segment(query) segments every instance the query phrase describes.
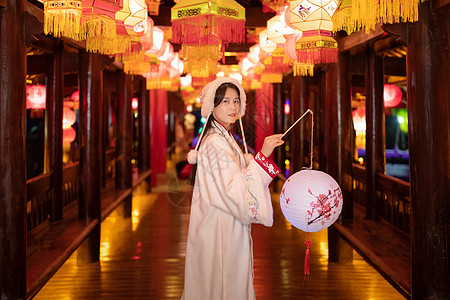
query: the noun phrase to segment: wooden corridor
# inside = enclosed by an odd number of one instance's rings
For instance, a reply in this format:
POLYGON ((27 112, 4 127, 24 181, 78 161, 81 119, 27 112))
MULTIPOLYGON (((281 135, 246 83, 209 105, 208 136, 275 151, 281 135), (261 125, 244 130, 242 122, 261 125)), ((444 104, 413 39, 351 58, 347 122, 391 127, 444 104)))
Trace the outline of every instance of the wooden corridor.
MULTIPOLYGON (((81 299, 179 299, 183 291, 184 261, 189 214, 189 184, 177 180, 173 171, 169 171, 166 175, 158 177, 158 186, 152 189, 152 193, 146 194, 137 189, 133 195, 133 209, 131 218, 122 218, 120 206, 102 222, 100 262, 78 266, 76 251, 33 299, 55 299, 60 300, 81 299)), ((384 278, 359 255, 354 251, 353 264, 337 264, 328 262, 327 230, 309 235, 312 242, 311 253, 311 274, 306 281, 303 275, 304 245, 306 234, 290 225, 283 216, 278 203, 279 195, 273 193, 274 213, 274 224, 271 229, 258 225, 253 225, 255 289, 258 300, 284 299, 405 299, 384 278)))

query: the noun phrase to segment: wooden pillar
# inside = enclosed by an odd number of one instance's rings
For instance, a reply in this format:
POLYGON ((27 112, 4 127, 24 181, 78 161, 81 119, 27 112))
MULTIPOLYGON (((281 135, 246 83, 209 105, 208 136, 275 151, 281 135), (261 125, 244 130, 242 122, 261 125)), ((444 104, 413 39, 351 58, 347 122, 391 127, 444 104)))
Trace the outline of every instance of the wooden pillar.
POLYGON ((450 240, 449 236, 450 224, 450 108, 450 56, 449 52, 450 20, 450 6, 437 9, 432 1, 427 1, 419 6, 419 21, 411 26, 410 43, 408 47, 407 58, 409 141, 411 205, 411 232, 412 262, 412 299, 450 299, 450 240))
POLYGON ((63 132, 62 125, 63 105, 64 77, 62 67, 62 60, 64 44, 61 42, 56 44, 54 53, 48 69, 47 97, 46 101, 47 113, 47 128, 48 154, 49 170, 53 172, 52 180, 53 194, 51 205, 51 221, 62 220, 63 204, 63 164, 62 160, 63 152, 63 146, 62 139, 63 132))
MULTIPOLYGON (((282 95, 282 87, 281 83, 273 83, 273 112, 274 126, 273 130, 274 134, 283 133, 284 131, 284 103, 282 95)), ((283 146, 281 147, 276 147, 273 152, 274 163, 282 170, 286 169, 284 164, 285 158, 285 151, 283 146)))
POLYGON ((328 126, 329 128, 327 111, 326 107, 327 103, 326 88, 326 72, 321 70, 317 70, 314 75, 317 82, 318 90, 317 97, 319 110, 314 113, 315 119, 315 131, 318 132, 318 137, 314 142, 319 145, 319 159, 318 157, 319 165, 319 170, 327 172, 328 150, 328 126))
POLYGON ((7 0, 5 8, 0 8, 0 63, 1 67, 0 104, 0 223, 0 299, 26 299, 26 203, 27 199, 26 190, 25 126, 26 66, 26 48, 23 43, 24 35, 24 1, 7 0))
MULTIPOLYGON (((150 111, 149 92, 146 88, 146 82, 145 78, 140 80, 139 101, 138 113, 139 127, 138 157, 138 165, 139 171, 143 171, 150 170, 151 166, 150 157, 150 111)), ((151 185, 151 178, 147 177, 147 184, 148 182, 147 188, 150 189, 151 185)))
MULTIPOLYGON (((348 68, 348 56, 339 54, 339 64, 328 64, 326 74, 325 88, 326 92, 326 123, 325 130, 327 131, 326 152, 327 159, 326 172, 333 177, 343 190, 342 184, 344 180, 343 164, 348 160, 345 156, 347 155, 346 147, 351 147, 345 144, 350 142, 349 124, 351 119, 350 80, 345 77, 349 77, 348 68), (343 119, 348 118, 348 120, 343 119)), ((332 225, 328 230, 329 262, 347 263, 351 263, 353 258, 353 250, 342 238, 340 233, 332 225)), ((345 209, 352 209, 352 198, 348 196, 344 200, 344 208, 350 201, 350 206, 345 209)), ((339 220, 340 223, 344 217, 344 213, 342 213, 339 220)))
MULTIPOLYGON (((102 115, 103 105, 102 84, 101 55, 91 53, 81 50, 79 60, 80 72, 79 70, 80 112, 79 130, 80 148, 80 186, 79 217, 87 222, 96 219, 100 220, 101 216, 101 190, 102 182, 101 171, 102 115)), ((78 255, 78 261, 82 263, 87 262, 99 261, 100 237, 100 222, 80 248, 78 255)))
POLYGON ((274 110, 273 92, 273 88, 272 84, 268 83, 263 83, 262 88, 255 91, 255 100, 254 104, 255 110, 255 153, 261 150, 265 137, 273 134, 274 124, 273 116, 274 116, 273 110, 274 110))
POLYGON ((139 101, 138 113, 139 127, 139 134, 138 163, 138 167, 140 171, 150 170, 150 117, 149 96, 149 92, 146 88, 146 83, 145 79, 142 80, 140 80, 139 101))
MULTIPOLYGON (((118 88, 117 94, 116 115, 116 122, 117 126, 116 135, 116 171, 115 184, 117 189, 125 189, 132 188, 132 166, 131 162, 132 156, 132 145, 133 141, 132 122, 133 120, 131 103, 133 94, 133 85, 131 75, 127 75, 121 70, 117 76, 118 80, 117 84, 118 88)), ((131 195, 124 200, 124 217, 131 217, 131 195)))
MULTIPOLYGON (((310 142, 311 142, 310 130, 311 116, 305 116, 292 130, 292 132, 288 133, 290 135, 292 159, 291 164, 293 173, 300 171, 304 167, 309 167, 310 142)), ((291 110, 289 126, 295 123, 306 111, 309 107, 309 77, 303 76, 294 76, 293 79, 291 103, 291 110)))
POLYGON ((338 123, 337 130, 337 173, 335 178, 342 190, 344 202, 341 217, 342 221, 352 221, 353 217, 352 181, 352 136, 353 132, 351 98, 351 84, 350 61, 350 55, 349 51, 344 53, 339 53, 337 68, 337 104, 336 102, 338 123))
POLYGON ((367 199, 366 214, 367 219, 376 220, 377 212, 376 173, 385 173, 385 127, 384 114, 383 91, 383 61, 381 56, 377 56, 372 48, 368 46, 366 60, 366 84, 365 88, 366 98, 366 155, 365 159, 366 173, 366 195, 367 199))

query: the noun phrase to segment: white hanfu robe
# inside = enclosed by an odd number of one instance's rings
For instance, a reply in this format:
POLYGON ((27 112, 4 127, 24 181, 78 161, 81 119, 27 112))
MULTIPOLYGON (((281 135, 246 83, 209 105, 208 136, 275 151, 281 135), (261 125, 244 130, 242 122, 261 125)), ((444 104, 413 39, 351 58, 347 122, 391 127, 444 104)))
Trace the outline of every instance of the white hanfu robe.
POLYGON ((186 255, 184 292, 181 299, 188 300, 249 300, 256 299, 253 284, 253 259, 251 233, 251 223, 259 223, 269 227, 273 225, 273 210, 268 186, 279 171, 278 167, 260 153, 246 165, 242 152, 234 139, 221 124, 213 120, 212 127, 204 138, 198 152, 196 178, 191 208, 186 255))

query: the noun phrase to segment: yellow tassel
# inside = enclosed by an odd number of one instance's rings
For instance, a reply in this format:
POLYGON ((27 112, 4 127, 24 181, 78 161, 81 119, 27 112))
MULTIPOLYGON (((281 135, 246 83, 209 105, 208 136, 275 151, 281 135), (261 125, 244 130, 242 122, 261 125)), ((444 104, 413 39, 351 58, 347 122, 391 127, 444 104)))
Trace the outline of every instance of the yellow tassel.
POLYGON ((261 74, 261 82, 266 83, 282 83, 282 81, 283 75, 280 73, 263 73, 265 74, 261 74))
POLYGON ((366 32, 368 32, 372 29, 374 29, 376 24, 381 23, 413 22, 418 21, 418 5, 425 0, 352 0, 352 15, 355 21, 363 27, 365 27, 366 32))
POLYGON ((337 10, 332 18, 333 28, 333 33, 338 31, 343 30, 350 34, 359 30, 362 28, 361 24, 355 19, 355 15, 352 12, 352 0, 344 0, 341 1, 337 10))
POLYGON ((81 32, 81 39, 85 39, 101 35, 108 38, 114 38, 116 35, 116 21, 107 16, 103 16, 95 14, 90 14, 86 15, 83 15, 82 19, 81 32))
POLYGON ((185 64, 185 71, 189 73, 190 72, 193 78, 194 77, 202 77, 206 78, 210 75, 218 73, 217 72, 217 62, 218 61, 209 59, 199 60, 195 60, 189 59, 185 64))
POLYGON ((131 38, 128 36, 118 35, 114 38, 109 38, 99 35, 86 39, 86 51, 91 52, 109 55, 126 52, 130 50, 131 46, 131 38))
POLYGON ((222 58, 221 47, 220 45, 203 45, 199 46, 189 45, 182 44, 182 59, 187 60, 192 59, 196 60, 207 59, 219 60, 222 58))
POLYGON ((80 27, 82 11, 81 1, 48 1, 44 3, 44 34, 50 34, 58 38, 64 36, 76 40, 80 40, 80 27))
POLYGON ((150 64, 149 62, 141 61, 130 61, 124 63, 124 71, 126 74, 135 75, 141 75, 150 71, 150 64))
POLYGON ((293 66, 293 70, 294 76, 313 76, 314 74, 314 65, 310 64, 301 63, 297 62, 294 62, 293 66))

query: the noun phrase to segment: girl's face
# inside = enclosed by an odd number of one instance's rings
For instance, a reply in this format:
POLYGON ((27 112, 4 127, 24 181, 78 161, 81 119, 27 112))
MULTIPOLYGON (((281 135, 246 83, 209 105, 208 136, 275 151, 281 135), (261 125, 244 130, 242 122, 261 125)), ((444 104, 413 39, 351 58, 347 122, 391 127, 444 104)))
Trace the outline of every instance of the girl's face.
POLYGON ((219 105, 214 108, 213 113, 214 118, 226 127, 235 122, 238 117, 238 114, 240 106, 240 99, 236 90, 232 88, 227 88, 224 97, 222 101, 219 105))

